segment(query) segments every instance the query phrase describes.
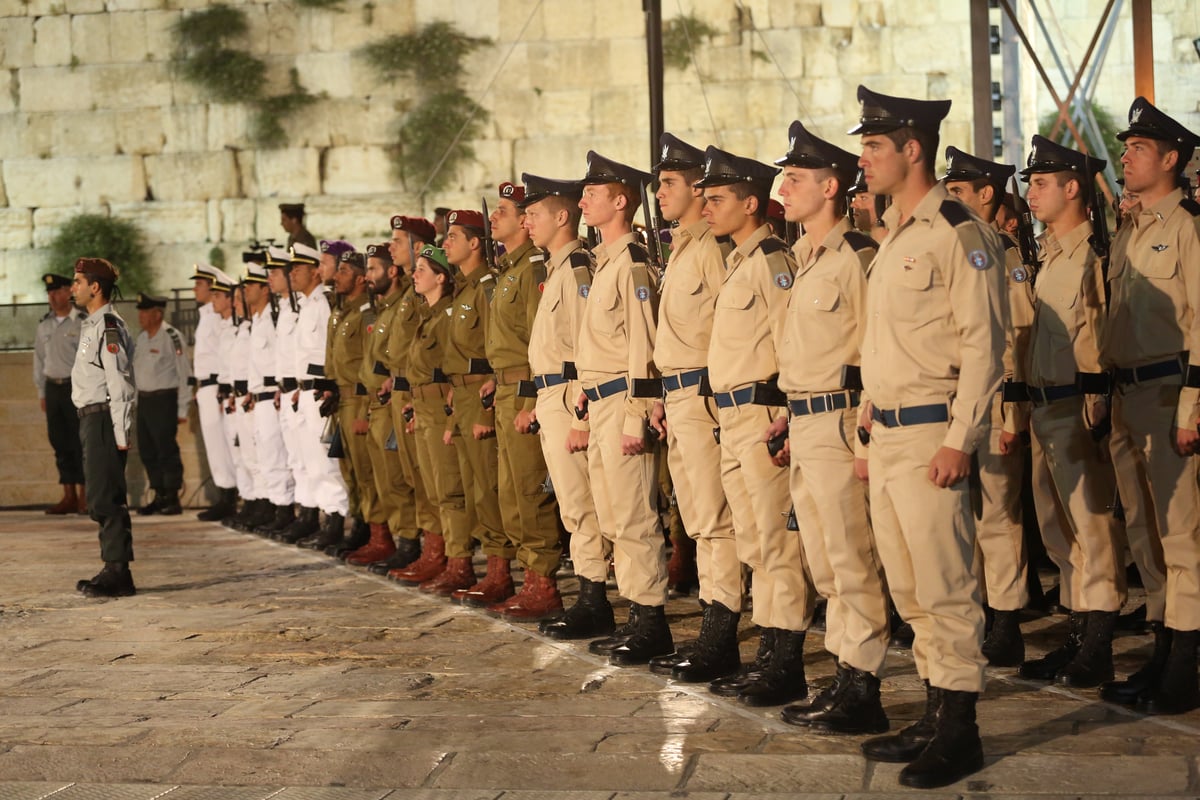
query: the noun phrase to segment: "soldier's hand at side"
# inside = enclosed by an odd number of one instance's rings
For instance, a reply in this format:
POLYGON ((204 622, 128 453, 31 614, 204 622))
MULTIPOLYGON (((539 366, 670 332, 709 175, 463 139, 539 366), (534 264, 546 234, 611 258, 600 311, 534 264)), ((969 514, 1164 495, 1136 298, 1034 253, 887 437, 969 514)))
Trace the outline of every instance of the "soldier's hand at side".
POLYGON ((472 435, 477 440, 482 440, 495 435, 495 430, 494 426, 489 426, 478 424, 474 424, 472 427, 472 435))
POLYGON ((930 463, 928 475, 930 481, 940 488, 947 488, 957 483, 967 476, 970 470, 970 455, 964 452, 950 447, 942 446, 935 454, 930 463))
POLYGON ((492 394, 496 391, 497 383, 495 379, 489 379, 482 384, 478 394, 481 399, 488 395, 492 394))
POLYGON ((868 401, 862 405, 859 417, 858 426, 866 430, 869 435, 872 431, 872 427, 874 422, 873 417, 874 407, 872 402, 868 401))
POLYGON ((516 415, 514 421, 514 427, 517 432, 523 434, 528 433, 532 422, 536 420, 536 411, 530 411, 522 409, 516 415))
POLYGON ((1177 454, 1183 457, 1187 457, 1200 451, 1200 432, 1194 429, 1180 428, 1173 427, 1173 446, 1177 454))
POLYGON ((589 431, 584 431, 572 429, 568 432, 566 449, 571 453, 582 452, 588 449, 590 435, 589 431))
POLYGON ((294 407, 298 404, 300 396, 300 390, 296 390, 292 395, 291 399, 291 403, 294 407))
POLYGON ((355 419, 352 424, 352 431, 354 435, 366 435, 369 430, 369 421, 366 419, 355 419))
POLYGON ((659 441, 666 440, 667 424, 664 403, 656 401, 653 406, 649 419, 649 424, 658 434, 659 441))
POLYGON ((452 443, 452 438, 453 434, 450 430, 446 430, 443 434, 443 441, 444 445, 450 446, 452 443))
POLYGON ((394 385, 394 381, 392 377, 387 377, 384 381, 378 394, 382 396, 382 395, 386 394, 391 393, 394 385))
POLYGON ((181 425, 186 423, 188 418, 184 417, 178 417, 177 420, 177 424, 181 425))
POLYGON ((626 435, 622 433, 621 440, 621 447, 623 455, 628 456, 634 456, 641 455, 645 449, 645 438, 626 435))
POLYGON ((124 446, 117 446, 118 451, 128 451, 130 446, 126 445, 124 446))
MULTIPOLYGON (((771 423, 766 429, 761 440, 765 443, 780 436, 787 436, 789 421, 787 415, 781 415, 775 419, 771 423)), ((774 455, 770 457, 773 464, 778 467, 785 467, 790 465, 790 442, 785 438, 782 448, 774 455)))
POLYGON ((46 402, 45 398, 41 398, 39 402, 40 406, 42 412, 45 413, 46 409, 46 402))
POLYGON ((854 469, 855 475, 860 481, 869 482, 869 476, 868 459, 856 458, 854 460, 854 469))
POLYGON ((1021 442, 1019 435, 1015 433, 1011 433, 1007 431, 1001 431, 999 438, 998 448, 1001 455, 1008 455, 1017 453, 1020 450, 1021 442))

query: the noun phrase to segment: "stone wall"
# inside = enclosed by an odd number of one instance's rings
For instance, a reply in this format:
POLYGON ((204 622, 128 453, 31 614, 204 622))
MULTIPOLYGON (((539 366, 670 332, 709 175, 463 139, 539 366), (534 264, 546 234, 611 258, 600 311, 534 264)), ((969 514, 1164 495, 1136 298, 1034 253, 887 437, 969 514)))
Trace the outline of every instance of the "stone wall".
MULTIPOLYGON (((308 10, 290 2, 229 0, 248 11, 253 42, 279 88, 294 65, 304 85, 324 98, 288 123, 289 146, 259 151, 247 145, 247 108, 211 103, 170 71, 171 25, 207 0, 0 0, 0 302, 38 298, 37 275, 48 267, 41 251, 64 220, 81 211, 99 211, 135 220, 148 235, 160 290, 185 284, 192 264, 217 244, 233 256, 250 237, 279 236, 277 202, 305 201, 315 234, 364 241, 385 236, 387 215, 477 202, 480 193, 525 171, 561 176, 581 174, 587 149, 642 165, 648 160, 643 23, 640 0, 345 0, 341 11, 308 10), (390 176, 387 152, 397 117, 414 100, 413 86, 381 84, 354 50, 389 33, 409 31, 436 19, 452 20, 466 33, 494 40, 468 59, 465 87, 492 113, 472 163, 458 170, 450 190, 423 198, 390 176)), ((694 66, 666 73, 666 127, 690 139, 765 159, 779 156, 786 144, 786 125, 795 118, 850 150, 856 144, 843 134, 856 115, 855 88, 861 82, 886 93, 954 98, 941 141, 971 147, 968 1, 952 0, 667 0, 664 14, 694 13, 720 32, 698 49, 694 66)), ((1200 34, 1195 0, 1158 0, 1154 16, 1158 103, 1200 131, 1194 88, 1200 75, 1190 39, 1200 34)), ((1126 6, 1098 93, 1100 103, 1121 116, 1132 96, 1131 35, 1126 6)), ((1103 4, 1101 0, 1051 0, 1074 60, 1081 57, 1103 4)), ((1025 64, 1021 98, 1029 139, 1037 114, 1053 107, 1025 64)))

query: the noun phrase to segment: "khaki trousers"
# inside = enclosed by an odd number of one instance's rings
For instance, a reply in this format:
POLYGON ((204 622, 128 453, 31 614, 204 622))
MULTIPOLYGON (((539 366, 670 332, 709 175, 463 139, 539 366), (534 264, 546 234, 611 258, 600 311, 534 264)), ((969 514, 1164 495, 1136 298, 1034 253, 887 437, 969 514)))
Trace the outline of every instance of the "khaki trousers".
POLYGON ((504 529, 516 544, 518 562, 525 568, 543 576, 552 576, 557 570, 561 553, 560 537, 556 521, 557 507, 554 496, 546 491, 547 468, 538 436, 518 433, 513 424, 523 399, 518 397, 516 384, 497 386, 495 397, 495 417, 498 454, 498 499, 504 529))
POLYGON ((786 412, 782 408, 756 405, 720 409, 721 437, 721 478, 731 511, 739 560, 752 569, 753 622, 759 626, 794 631, 806 630, 811 622, 815 597, 799 534, 786 530, 787 515, 791 506, 788 471, 772 464, 763 437, 772 420, 786 412))
POLYGON ((1021 497, 1023 454, 1018 450, 1007 455, 1000 453, 999 444, 1004 422, 1002 402, 997 397, 992 404, 992 427, 989 437, 978 447, 979 477, 982 494, 982 516, 976 525, 978 550, 982 561, 981 588, 987 604, 996 610, 1013 611, 1023 608, 1028 601, 1027 574, 1028 566, 1023 533, 1021 497))
POLYGON ((1060 597, 1074 611, 1119 611, 1126 597, 1123 557, 1123 535, 1119 521, 1113 516, 1112 505, 1115 498, 1115 481, 1111 464, 1107 460, 1103 446, 1094 441, 1084 422, 1082 397, 1072 397, 1032 408, 1031 427, 1059 504, 1065 512, 1065 524, 1042 533, 1048 555, 1060 568, 1060 597))
POLYGON ((404 407, 412 403, 412 395, 407 392, 393 392, 389 406, 390 414, 396 434, 397 446, 396 454, 400 467, 403 480, 410 489, 413 500, 415 525, 409 535, 410 521, 405 521, 403 526, 394 532, 404 538, 417 538, 421 530, 440 534, 442 531, 440 516, 437 508, 430 499, 424 480, 418 472, 419 466, 417 455, 417 433, 407 433, 407 422, 403 415, 404 407))
POLYGON ((658 447, 648 445, 646 453, 635 456, 624 456, 621 447, 627 392, 623 392, 589 403, 590 434, 588 452, 588 472, 600 528, 613 543, 614 566, 619 594, 631 602, 646 606, 662 606, 666 603, 668 587, 664 538, 657 506, 658 488, 658 447))
POLYGON ((387 442, 393 432, 392 416, 389 409, 372 399, 369 410, 369 452, 380 511, 386 520, 390 533, 399 534, 404 531, 407 539, 415 536, 415 510, 413 502, 413 491, 404 479, 397 452, 387 450, 387 442))
POLYGON ((348 390, 343 387, 337 413, 345 456, 339 463, 349 494, 351 515, 359 516, 368 523, 382 523, 387 521, 386 515, 380 507, 378 493, 375 485, 368 443, 369 435, 353 434, 352 425, 355 419, 365 418, 369 400, 368 396, 355 396, 352 387, 348 390))
POLYGON ((805 557, 818 592, 827 598, 825 646, 841 662, 876 675, 882 669, 890 637, 888 605, 882 570, 870 526, 866 485, 854 475, 854 441, 858 410, 852 409, 793 417, 790 426, 790 492, 796 511, 805 557))
POLYGON ((446 419, 444 398, 436 395, 431 398, 413 400, 419 473, 424 481, 427 494, 438 509, 445 543, 446 556, 454 558, 470 558, 473 550, 471 542, 476 523, 466 501, 456 448, 461 445, 461 437, 455 436, 451 445, 444 444, 443 437, 446 419))
MULTIPOLYGON (((1125 542, 1141 577, 1146 593, 1146 617, 1148 621, 1163 621, 1166 604, 1166 577, 1159 522, 1155 515, 1155 504, 1147 471, 1147 461, 1136 451, 1129 425, 1124 419, 1118 420, 1118 406, 1124 406, 1125 400, 1118 394, 1114 395, 1113 426, 1109 447, 1123 511, 1125 542)), ((1123 551, 1118 547, 1118 564, 1123 559, 1123 551)), ((1129 413, 1122 409, 1121 414, 1129 413)), ((1169 440, 1165 445, 1169 449, 1169 440)))
POLYGON ((1114 422, 1128 432, 1150 488, 1153 514, 1161 539, 1162 557, 1166 567, 1166 590, 1165 625, 1174 630, 1191 631, 1200 629, 1200 478, 1200 463, 1195 456, 1178 457, 1171 446, 1180 390, 1178 377, 1123 387, 1117 397, 1114 422))
POLYGON ((535 412, 540 428, 538 438, 554 490, 558 508, 564 527, 571 533, 570 552, 575 573, 582 578, 601 583, 607 581, 608 567, 605 544, 598 519, 589 479, 587 452, 570 453, 567 449, 567 438, 575 417, 572 409, 579 393, 577 384, 569 382, 539 389, 535 412))
POLYGON ((500 556, 510 560, 517 550, 505 532, 500 512, 498 494, 498 453, 495 435, 477 440, 472 433, 474 424, 495 425, 494 416, 483 408, 478 392, 479 384, 455 387, 453 399, 456 440, 456 450, 468 509, 478 523, 473 534, 480 540, 482 551, 487 555, 500 556))
POLYGON ((696 385, 667 393, 665 403, 667 422, 667 459, 675 494, 677 507, 687 534, 696 541, 696 556, 700 599, 706 602, 719 602, 733 611, 742 611, 743 581, 734 532, 732 515, 722 486, 720 461, 721 449, 712 431, 718 426, 715 405, 711 399, 700 395, 696 385))
POLYGON ((914 633, 913 655, 919 675, 936 687, 953 691, 982 692, 985 661, 980 650, 984 628, 984 617, 977 578, 972 569, 975 550, 975 522, 970 507, 967 479, 949 488, 938 488, 928 478, 929 463, 944 441, 946 424, 928 424, 889 428, 877 423, 873 428, 869 457, 870 499, 875 539, 891 596, 901 617, 912 626, 914 633))

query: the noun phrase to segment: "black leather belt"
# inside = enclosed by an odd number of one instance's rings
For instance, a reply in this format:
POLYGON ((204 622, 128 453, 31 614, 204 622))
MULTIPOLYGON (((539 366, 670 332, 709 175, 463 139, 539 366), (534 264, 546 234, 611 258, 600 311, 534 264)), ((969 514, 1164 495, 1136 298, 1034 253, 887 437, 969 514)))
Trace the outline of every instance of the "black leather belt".
POLYGON ((253 396, 256 401, 264 402, 269 400, 273 401, 276 393, 273 391, 265 391, 263 392, 255 393, 253 396))
POLYGON ((1130 368, 1117 368, 1115 371, 1117 382, 1123 385, 1136 384, 1156 379, 1178 375, 1184 373, 1177 358, 1138 367, 1130 368))
POLYGON ((628 381, 624 376, 601 384, 593 388, 585 388, 584 393, 588 400, 593 402, 627 390, 628 386, 628 381))
POLYGON ((788 401, 788 408, 793 416, 802 416, 823 413, 855 407, 859 404, 860 393, 856 391, 841 391, 811 397, 807 399, 788 401))
POLYGON ((887 409, 873 408, 872 419, 888 428, 945 422, 949 421, 949 410, 945 404, 932 404, 928 405, 904 407, 896 409, 887 409))
POLYGON ((217 385, 218 381, 217 377, 208 377, 200 380, 198 385, 200 389, 209 386, 217 385))
POLYGON ((393 391, 398 392, 410 392, 410 382, 405 376, 393 376, 393 391))
POLYGON ((718 408, 727 408, 745 405, 786 406, 787 401, 786 397, 773 382, 761 382, 729 392, 714 393, 713 397, 717 404, 718 408))
POLYGON ((299 388, 304 391, 309 391, 315 388, 315 380, 303 380, 299 382, 299 388))
POLYGON ((289 393, 296 391, 299 386, 296 378, 286 377, 281 379, 280 386, 283 392, 289 393))
POLYGON ((324 368, 323 364, 315 364, 309 363, 306 368, 306 374, 315 377, 324 377, 324 368))
POLYGON ((154 397, 170 395, 174 396, 178 394, 178 389, 172 388, 167 389, 140 391, 138 393, 139 397, 154 397))
POLYGON ((367 389, 365 385, 361 383, 356 383, 354 387, 354 396, 366 396, 368 393, 367 389))
POLYGON ((278 386, 275 376, 264 376, 262 381, 264 386, 278 386))
POLYGON ((1071 397, 1078 396, 1081 392, 1075 384, 1067 384, 1055 386, 1045 387, 1028 386, 1029 399, 1036 405, 1041 406, 1071 397))
POLYGON ((239 396, 244 395, 248 392, 248 380, 235 380, 233 386, 234 393, 239 396))
POLYGON ((689 387, 701 384, 708 376, 708 372, 707 367, 664 376, 662 378, 663 389, 668 393, 689 387))
POLYGON ((1026 402, 1030 401, 1029 388, 1026 383, 1017 381, 1007 380, 1002 382, 1000 390, 1001 402, 1007 403, 1016 402, 1026 402))
POLYGON ((56 378, 46 377, 45 381, 50 384, 62 386, 69 386, 71 383, 71 377, 61 378, 56 378))
POLYGON ((89 404, 77 409, 77 416, 80 418, 94 414, 108 412, 110 407, 108 402, 89 404))
POLYGON ((560 374, 550 374, 535 375, 532 380, 538 390, 563 384, 568 381, 560 374))

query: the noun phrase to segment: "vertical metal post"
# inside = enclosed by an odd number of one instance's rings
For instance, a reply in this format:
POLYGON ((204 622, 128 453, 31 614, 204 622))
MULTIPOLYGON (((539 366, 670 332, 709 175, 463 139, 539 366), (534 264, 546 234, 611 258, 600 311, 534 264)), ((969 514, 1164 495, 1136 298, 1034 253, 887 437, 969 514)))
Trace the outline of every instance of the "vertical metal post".
POLYGON ((988 0, 971 0, 970 17, 971 59, 973 79, 973 124, 974 154, 980 157, 989 159, 993 158, 992 147, 993 124, 991 93, 991 71, 988 0))
POLYGON ((1021 117, 1022 106, 1020 87, 1020 43, 1012 22, 1007 14, 1001 13, 1001 39, 1003 116, 1004 162, 1024 166, 1023 155, 1025 148, 1021 117))
POLYGON ((1154 103, 1155 98, 1152 11, 1152 0, 1132 0, 1131 8, 1132 20, 1134 67, 1135 93, 1154 103))
POLYGON ((643 10, 645 15, 649 100, 650 164, 658 162, 659 140, 664 130, 663 93, 663 78, 664 72, 662 42, 662 11, 661 0, 643 0, 643 10))

